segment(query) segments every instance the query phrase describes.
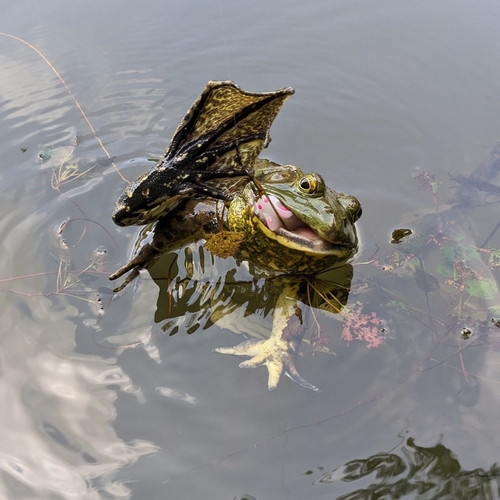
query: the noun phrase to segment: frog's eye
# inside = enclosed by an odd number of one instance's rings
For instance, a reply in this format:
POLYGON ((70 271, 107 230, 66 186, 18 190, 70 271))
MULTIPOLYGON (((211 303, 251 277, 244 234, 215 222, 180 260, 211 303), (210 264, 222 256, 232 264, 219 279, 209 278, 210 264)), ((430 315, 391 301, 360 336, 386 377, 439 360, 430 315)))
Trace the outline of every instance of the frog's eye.
POLYGON ((300 179, 299 183, 298 184, 301 190, 302 191, 306 194, 313 194, 316 192, 318 185, 317 179, 313 176, 311 175, 307 175, 300 179))

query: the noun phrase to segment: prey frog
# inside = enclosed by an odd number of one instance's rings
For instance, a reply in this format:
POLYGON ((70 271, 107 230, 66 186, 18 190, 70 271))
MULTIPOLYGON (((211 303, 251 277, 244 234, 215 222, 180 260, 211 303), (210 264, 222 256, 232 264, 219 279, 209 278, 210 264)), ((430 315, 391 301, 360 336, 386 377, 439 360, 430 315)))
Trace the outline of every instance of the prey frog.
MULTIPOLYGON (((181 197, 163 213, 152 230, 152 235, 131 261, 111 276, 112 281, 130 271, 130 275, 117 290, 121 290, 145 268, 150 269, 161 255, 200 240, 208 240, 207 248, 215 255, 234 257, 238 263, 247 262, 254 278, 271 278, 277 289, 277 298, 273 313, 273 324, 270 338, 263 340, 250 339, 233 348, 218 348, 217 352, 251 357, 239 366, 250 368, 265 364, 269 370, 268 389, 274 390, 283 372, 298 384, 313 390, 319 390, 299 375, 296 368, 296 360, 305 329, 303 310, 307 301, 307 285, 309 277, 348 262, 356 253, 358 245, 355 223, 361 215, 361 206, 356 198, 336 192, 327 186, 321 176, 315 173, 306 174, 296 166, 276 164, 267 160, 255 158, 251 164, 252 176, 236 180, 226 177, 212 181, 224 196, 220 197, 207 195, 201 199, 181 197)), ((149 219, 151 213, 147 207, 143 219, 149 219)), ((162 200, 163 209, 169 203, 162 200)), ((239 155, 244 147, 239 144, 239 155)), ((241 137, 246 137, 240 129, 241 137)))
POLYGON ((295 91, 289 87, 266 93, 253 93, 244 91, 230 81, 210 81, 202 93, 188 111, 175 133, 163 156, 154 167, 128 186, 118 200, 112 216, 115 223, 120 226, 141 225, 153 222, 176 208, 183 199, 190 197, 208 197, 224 200, 228 197, 218 186, 205 182, 214 179, 247 176, 259 154, 270 142, 269 129, 284 102, 295 91))

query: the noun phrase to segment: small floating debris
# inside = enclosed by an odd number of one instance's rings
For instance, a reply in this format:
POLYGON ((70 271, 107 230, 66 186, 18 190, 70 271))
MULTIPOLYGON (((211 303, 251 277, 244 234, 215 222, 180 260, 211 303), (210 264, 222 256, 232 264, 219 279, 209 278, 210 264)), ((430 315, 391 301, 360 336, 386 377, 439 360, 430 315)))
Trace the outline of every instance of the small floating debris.
POLYGON ((405 238, 413 234, 413 231, 410 229, 400 228, 402 229, 395 229, 392 234, 391 243, 394 244, 398 244, 405 238))

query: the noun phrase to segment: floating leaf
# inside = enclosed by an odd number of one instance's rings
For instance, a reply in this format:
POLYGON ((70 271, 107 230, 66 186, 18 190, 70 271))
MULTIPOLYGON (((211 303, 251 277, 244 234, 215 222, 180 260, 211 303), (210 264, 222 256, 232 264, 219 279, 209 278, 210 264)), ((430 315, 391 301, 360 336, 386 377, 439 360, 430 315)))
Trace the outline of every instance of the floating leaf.
POLYGON ((465 284, 465 289, 470 295, 487 300, 493 299, 498 292, 498 288, 496 283, 494 279, 473 279, 475 280, 470 280, 465 284))
POLYGON ((468 328, 467 327, 463 327, 461 331, 461 335, 463 340, 469 340, 470 336, 472 335, 472 331, 468 328))
POLYGON ((40 146, 38 157, 39 161, 45 166, 52 168, 58 168, 72 159, 75 147, 73 146, 49 147, 44 146, 40 146))
POLYGON ((430 191, 434 194, 436 194, 442 184, 442 181, 428 171, 422 171, 413 176, 418 183, 420 189, 423 190, 430 191))
POLYGON ((457 278, 457 270, 463 278, 466 271, 470 273, 470 277, 475 277, 474 271, 469 267, 468 262, 478 262, 481 258, 479 252, 473 247, 464 245, 457 243, 457 244, 443 248, 441 254, 441 260, 437 267, 438 272, 444 276, 450 278, 457 278))
POLYGON ((442 184, 442 181, 434 179, 434 180, 431 181, 431 189, 433 194, 437 193, 442 184))
POLYGON ((386 303, 382 306, 395 308, 403 311, 407 311, 407 307, 406 306, 403 302, 395 300, 391 300, 386 303))
POLYGON ((398 250, 403 253, 407 255, 418 255, 421 250, 428 244, 429 240, 429 234, 417 234, 413 233, 412 235, 408 235, 403 239, 399 241, 398 250))
POLYGON ((413 231, 410 229, 406 229, 402 228, 400 229, 395 229, 392 233, 391 243, 394 244, 399 244, 403 238, 413 234, 413 231))
POLYGON ((109 259, 108 251, 103 247, 98 247, 91 253, 88 259, 92 267, 98 272, 103 272, 105 269, 109 259))
POLYGON ((409 277, 413 276, 419 263, 418 259, 413 256, 413 254, 405 254, 405 253, 396 251, 385 259, 385 262, 379 262, 377 265, 384 271, 399 277, 409 277))

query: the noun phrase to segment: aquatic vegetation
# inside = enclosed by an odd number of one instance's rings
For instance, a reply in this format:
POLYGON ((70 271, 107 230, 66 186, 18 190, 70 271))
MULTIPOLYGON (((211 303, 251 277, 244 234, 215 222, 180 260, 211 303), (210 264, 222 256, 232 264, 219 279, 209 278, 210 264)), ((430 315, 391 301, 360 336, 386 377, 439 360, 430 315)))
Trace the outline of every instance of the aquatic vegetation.
POLYGON ((382 322, 375 312, 368 314, 362 312, 363 305, 359 302, 352 305, 343 313, 343 329, 341 334, 341 338, 346 341, 348 345, 355 338, 367 343, 366 348, 378 347, 383 342, 384 338, 380 331, 385 330, 381 326, 382 322))
MULTIPOLYGON (((351 483, 354 487, 356 481, 364 480, 355 491, 335 497, 339 500, 353 500, 363 498, 402 498, 416 495, 423 498, 487 499, 493 498, 500 487, 500 467, 496 462, 487 469, 479 468, 468 470, 462 467, 458 457, 442 443, 438 443, 433 446, 417 446, 415 438, 407 437, 397 449, 390 452, 380 452, 369 457, 350 460, 341 467, 327 472, 320 470, 320 477, 313 482, 317 486, 327 486, 338 482, 351 483)), ((317 475, 315 470, 309 470, 304 473, 310 476, 317 475)))

